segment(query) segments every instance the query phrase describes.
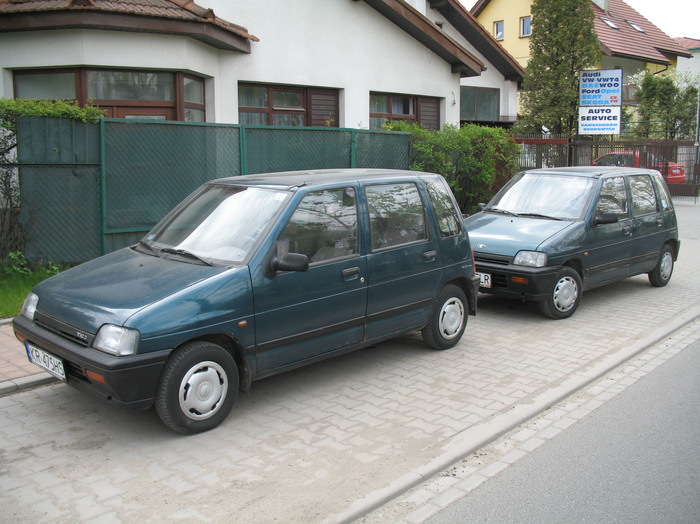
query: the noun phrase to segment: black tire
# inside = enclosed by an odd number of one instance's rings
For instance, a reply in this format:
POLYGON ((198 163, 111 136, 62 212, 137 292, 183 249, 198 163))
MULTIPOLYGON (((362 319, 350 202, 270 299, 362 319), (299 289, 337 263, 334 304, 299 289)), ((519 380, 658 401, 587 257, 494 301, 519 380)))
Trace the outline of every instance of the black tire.
POLYGON ((160 419, 171 429, 182 434, 192 434, 207 431, 219 425, 228 415, 232 408, 238 393, 239 385, 239 377, 236 364, 232 356, 220 346, 206 342, 194 342, 183 346, 174 352, 167 361, 155 395, 155 406, 160 419))
POLYGON ((649 280, 652 286, 657 287, 663 287, 670 281, 674 267, 673 249, 667 243, 661 251, 657 265, 648 275, 649 280))
POLYGON ((564 265, 556 276, 555 282, 547 298, 539 303, 540 310, 543 315, 553 319, 562 319, 570 317, 575 312, 579 305, 581 299, 582 289, 582 284, 581 279, 577 271, 570 267, 564 265))
POLYGON ((450 348, 457 344, 461 338, 467 325, 468 307, 466 296, 460 287, 453 285, 446 285, 436 297, 433 303, 428 323, 422 331, 424 341, 432 348, 441 350, 450 348))

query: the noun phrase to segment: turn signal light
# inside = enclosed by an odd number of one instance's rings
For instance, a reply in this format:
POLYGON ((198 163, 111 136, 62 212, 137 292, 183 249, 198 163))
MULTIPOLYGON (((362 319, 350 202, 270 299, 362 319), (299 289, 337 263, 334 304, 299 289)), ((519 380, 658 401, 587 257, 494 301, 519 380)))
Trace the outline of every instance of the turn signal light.
POLYGON ((104 384, 106 384, 106 380, 104 376, 90 370, 86 370, 86 374, 91 380, 104 384))
POLYGON ((22 335, 18 333, 15 333, 16 337, 20 342, 24 343, 26 342, 26 338, 22 335))
POLYGON ((525 277, 520 277, 514 276, 510 278, 513 283, 523 284, 527 284, 529 283, 529 279, 525 277))

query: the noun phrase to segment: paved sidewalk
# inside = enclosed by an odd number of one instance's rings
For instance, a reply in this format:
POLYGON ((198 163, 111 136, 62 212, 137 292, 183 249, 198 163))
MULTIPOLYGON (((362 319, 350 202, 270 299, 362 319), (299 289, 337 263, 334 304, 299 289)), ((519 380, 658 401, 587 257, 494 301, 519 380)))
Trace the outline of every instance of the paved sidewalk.
MULTIPOLYGON (((700 205, 677 203, 682 243, 680 258, 668 287, 652 289, 644 275, 584 294, 580 308, 570 320, 545 320, 532 305, 482 296, 477 317, 470 319, 464 339, 452 350, 438 352, 429 350, 415 337, 406 337, 254 383, 250 394, 240 396, 230 417, 214 431, 190 437, 177 436, 165 430, 153 413, 122 413, 91 400, 68 386, 59 383, 27 392, 17 391, 48 377, 28 361, 9 324, 0 325, 0 383, 9 389, 0 396, 0 512, 15 521, 83 521, 104 517, 104 521, 157 521, 188 518, 200 521, 241 520, 251 523, 283 522, 351 522, 371 512, 480 449, 578 391, 582 391, 617 366, 678 334, 700 317, 700 274, 694 266, 700 255, 700 205)), ((428 515, 402 505, 409 513, 389 513, 413 523, 428 515)), ((434 491, 430 482, 423 489, 434 491)))
POLYGON ((15 336, 12 329, 11 319, 0 320, 0 395, 11 393, 15 391, 45 384, 56 380, 49 374, 45 372, 29 361, 22 344, 15 336))

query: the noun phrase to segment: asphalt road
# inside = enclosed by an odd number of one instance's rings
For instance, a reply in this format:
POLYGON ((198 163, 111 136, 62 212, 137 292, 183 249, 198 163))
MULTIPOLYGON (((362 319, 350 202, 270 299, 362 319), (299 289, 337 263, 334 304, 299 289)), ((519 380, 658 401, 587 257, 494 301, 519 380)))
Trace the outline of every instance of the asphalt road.
POLYGON ((496 523, 569 523, 573 522, 700 523, 700 460, 697 455, 700 433, 700 343, 695 342, 586 417, 498 475, 428 520, 432 524, 481 522, 496 523))

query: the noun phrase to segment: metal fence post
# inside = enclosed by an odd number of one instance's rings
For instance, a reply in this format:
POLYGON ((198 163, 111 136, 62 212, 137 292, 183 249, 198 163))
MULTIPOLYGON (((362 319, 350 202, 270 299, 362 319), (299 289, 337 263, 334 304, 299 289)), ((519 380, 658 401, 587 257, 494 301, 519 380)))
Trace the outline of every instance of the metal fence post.
POLYGON ((350 168, 356 168, 357 139, 357 130, 352 128, 351 133, 351 145, 350 152, 351 156, 350 161, 350 168))
POLYGON ((106 171, 106 136, 105 129, 106 123, 104 118, 99 119, 100 145, 100 181, 98 186, 99 196, 100 215, 99 226, 99 236, 101 240, 101 251, 103 255, 107 252, 106 244, 107 216, 106 171))
POLYGON ((239 140, 240 158, 240 167, 241 175, 248 175, 247 160, 246 132, 246 126, 240 126, 239 140))

